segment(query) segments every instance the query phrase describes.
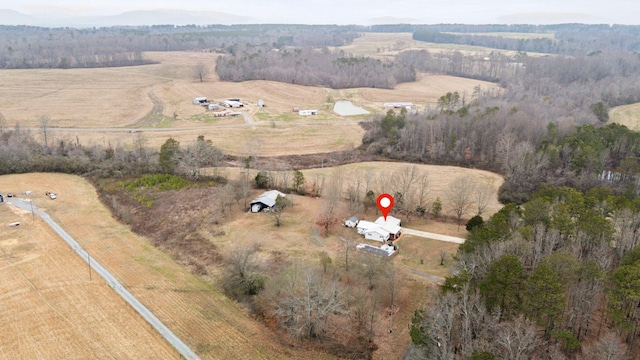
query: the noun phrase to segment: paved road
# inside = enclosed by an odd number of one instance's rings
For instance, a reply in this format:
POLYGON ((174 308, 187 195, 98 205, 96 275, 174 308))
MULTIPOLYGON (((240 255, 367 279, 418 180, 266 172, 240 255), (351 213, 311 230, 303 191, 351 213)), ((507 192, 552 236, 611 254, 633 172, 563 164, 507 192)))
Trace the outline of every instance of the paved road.
MULTIPOLYGON (((119 283, 119 281, 105 268, 94 259, 90 259, 88 252, 82 248, 80 244, 57 224, 48 214, 39 210, 34 205, 33 212, 44 220, 61 238, 67 242, 70 246, 84 261, 89 263, 92 269, 97 273, 135 310, 179 352, 184 359, 200 359, 197 355, 183 342, 174 334, 147 308, 119 283)), ((14 198, 7 198, 8 202, 20 208, 30 211, 32 210, 32 203, 14 198)))
POLYGON ((402 228, 402 233, 404 234, 416 236, 431 239, 459 244, 463 244, 465 241, 465 239, 461 238, 443 235, 427 232, 410 229, 406 228, 402 228))

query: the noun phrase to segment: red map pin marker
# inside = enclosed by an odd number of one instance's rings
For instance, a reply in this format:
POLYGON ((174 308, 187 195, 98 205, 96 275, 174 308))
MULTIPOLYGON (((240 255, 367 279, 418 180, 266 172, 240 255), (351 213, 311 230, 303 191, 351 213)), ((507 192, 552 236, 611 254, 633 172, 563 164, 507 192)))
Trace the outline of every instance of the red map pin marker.
POLYGON ((388 215, 394 205, 394 199, 392 195, 388 194, 381 194, 377 199, 377 205, 378 207, 382 213, 385 221, 386 221, 388 215))

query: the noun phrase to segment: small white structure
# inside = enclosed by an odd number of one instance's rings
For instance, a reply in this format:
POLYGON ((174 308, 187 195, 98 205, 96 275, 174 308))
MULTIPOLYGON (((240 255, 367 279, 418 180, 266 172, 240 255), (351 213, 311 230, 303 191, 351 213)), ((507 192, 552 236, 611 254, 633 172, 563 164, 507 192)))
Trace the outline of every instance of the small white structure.
POLYGON ((258 99, 257 106, 260 107, 264 107, 264 102, 261 98, 259 101, 258 99))
POLYGON ((363 235, 364 235, 365 239, 382 242, 385 242, 390 239, 390 233, 386 231, 381 228, 373 228, 365 231, 363 235))
POLYGON ((355 228, 357 225, 359 221, 358 217, 352 216, 348 218, 347 218, 344 223, 344 226, 351 228, 355 228))
POLYGON ((208 104, 207 109, 208 110, 217 110, 219 109, 219 105, 215 104, 208 104))
POLYGON ((276 204, 276 200, 278 196, 286 197, 286 195, 276 190, 271 190, 265 192, 257 198, 250 202, 250 208, 251 212, 256 213, 261 211, 264 209, 270 209, 276 204))
POLYGON ((412 110, 410 109, 414 106, 413 103, 409 102, 396 102, 392 103, 384 103, 384 108, 387 109, 398 109, 405 108, 408 110, 412 110))
POLYGON ((196 105, 202 105, 208 103, 208 101, 206 97, 195 97, 192 102, 196 105))
POLYGON ((224 101, 220 104, 222 105, 229 108, 239 108, 244 107, 244 104, 237 99, 229 99, 224 101))
POLYGON ((317 115, 318 113, 318 111, 316 110, 300 110, 297 112, 301 115, 306 116, 313 115, 317 115))

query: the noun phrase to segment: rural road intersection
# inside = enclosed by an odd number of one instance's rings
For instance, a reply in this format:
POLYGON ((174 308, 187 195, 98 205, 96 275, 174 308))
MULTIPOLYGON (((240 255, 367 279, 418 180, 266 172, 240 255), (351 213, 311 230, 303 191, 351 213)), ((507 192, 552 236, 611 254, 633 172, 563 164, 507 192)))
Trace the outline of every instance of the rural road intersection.
POLYGON ((111 287, 161 335, 178 351, 183 358, 188 359, 200 359, 197 355, 156 317, 151 311, 147 308, 128 291, 119 282, 110 272, 95 260, 91 260, 88 252, 82 248, 80 244, 64 230, 46 213, 36 209, 32 202, 22 200, 14 198, 8 198, 7 202, 24 210, 31 211, 36 215, 42 218, 62 239, 66 241, 73 250, 86 262, 88 262, 92 269, 102 277, 107 283, 111 287))

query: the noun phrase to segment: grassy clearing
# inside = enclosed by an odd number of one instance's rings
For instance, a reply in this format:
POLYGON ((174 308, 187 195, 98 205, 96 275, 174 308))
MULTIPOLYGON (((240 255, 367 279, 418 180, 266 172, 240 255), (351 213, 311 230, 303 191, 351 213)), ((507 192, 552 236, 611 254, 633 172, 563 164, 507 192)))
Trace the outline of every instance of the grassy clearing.
MULTIPOLYGON (((25 189, 33 191, 31 197, 38 207, 49 213, 68 232, 98 261, 109 270, 132 293, 175 333, 193 349, 201 349, 199 355, 204 359, 251 359, 260 358, 277 359, 297 358, 308 359, 317 357, 312 353, 304 353, 284 347, 273 339, 270 333, 246 314, 243 310, 210 285, 193 275, 163 252, 151 246, 147 240, 134 234, 125 226, 115 221, 97 198, 95 190, 80 177, 56 174, 25 174, 0 177, 0 188, 5 192, 24 193, 25 189), (54 202, 44 195, 47 190, 54 190, 59 196, 54 202)), ((75 281, 62 281, 53 279, 48 281, 67 291, 77 291, 86 295, 85 284, 75 281)), ((67 268, 67 261, 61 262, 56 257, 53 274, 74 273, 73 260, 67 268)), ((38 314, 20 311, 20 318, 23 323, 39 322, 38 314)), ((49 275, 40 268, 28 277, 34 281, 45 281, 49 275)), ((135 322, 123 320, 126 324, 124 332, 139 335, 144 331, 136 331, 135 322)), ((134 337, 138 347, 154 346, 152 341, 134 337)), ((30 242, 30 235, 10 235, 20 243, 30 242)), ((144 358, 153 353, 151 350, 138 356, 115 355, 116 358, 144 358)), ((105 346, 107 340, 95 336, 92 346, 105 346)), ((90 357, 101 352, 88 345, 83 351, 93 351, 91 355, 77 357, 90 357)), ((10 319, 10 307, 2 306, 4 319, 10 319)), ((68 298, 62 293, 55 304, 69 303, 68 298)), ((86 267, 79 264, 77 272, 86 276, 86 267)), ((45 328, 44 339, 55 331, 45 328)), ((32 341, 47 343, 41 337, 32 341)), ((71 334, 69 340, 83 335, 71 334)), ((74 318, 75 314, 70 311, 68 318, 74 318)), ((4 339, 13 339, 12 335, 8 334, 4 339)), ((46 255, 49 250, 46 246, 43 250, 46 255)), ((12 277, 17 278, 13 273, 6 273, 12 277)), ((69 328, 65 321, 62 328, 69 328)), ((7 332, 16 330, 5 327, 7 332)), ((169 358, 160 354, 157 358, 169 358)), ((68 249, 62 245, 63 250, 69 253, 68 249)))
MULTIPOLYGON (((502 50, 477 46, 454 44, 443 44, 418 41, 412 39, 412 33, 364 33, 351 44, 339 48, 347 52, 359 56, 372 56, 380 58, 387 58, 391 59, 400 52, 410 50, 427 50, 431 52, 443 52, 447 53, 455 51, 459 51, 468 55, 486 55, 494 52, 498 52, 508 56, 516 55, 517 51, 502 50)), ((532 56, 541 55, 543 54, 529 53, 532 56)), ((514 36, 518 35, 514 33, 508 33, 514 36)))
POLYGON ((449 276, 450 272, 449 267, 454 261, 452 257, 457 251, 459 245, 457 244, 433 240, 412 236, 405 235, 398 241, 399 251, 395 261, 396 261, 409 268, 417 271, 442 277, 449 276), (444 251, 447 255, 443 265, 440 265, 440 251, 444 251))
POLYGON ((632 130, 636 131, 640 131, 640 103, 633 104, 616 107, 610 110, 610 122, 617 123, 625 126, 632 130))
POLYGON ((506 38, 513 39, 548 39, 555 40, 555 33, 551 32, 545 33, 529 33, 507 32, 487 32, 485 33, 452 33, 450 34, 458 35, 465 34, 469 35, 486 36, 493 36, 506 38))

